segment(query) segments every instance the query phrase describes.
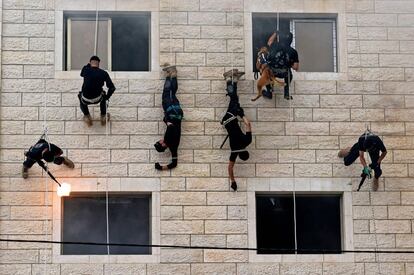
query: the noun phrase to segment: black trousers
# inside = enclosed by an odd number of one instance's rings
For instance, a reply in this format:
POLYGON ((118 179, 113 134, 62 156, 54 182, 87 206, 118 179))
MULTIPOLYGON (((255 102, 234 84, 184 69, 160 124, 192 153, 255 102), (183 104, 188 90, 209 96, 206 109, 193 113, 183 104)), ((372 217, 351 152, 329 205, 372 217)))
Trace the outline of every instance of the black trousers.
MULTIPOLYGON (((369 153, 372 163, 371 162, 370 167, 374 170, 375 178, 379 178, 382 174, 382 170, 380 166, 380 165, 377 164, 379 159, 379 151, 374 151, 369 153)), ((359 156, 359 147, 358 143, 355 143, 352 147, 349 153, 345 158, 344 156, 344 162, 345 166, 348 166, 355 162, 355 161, 359 156)))
POLYGON ((284 78, 285 85, 284 88, 284 96, 286 97, 290 95, 290 87, 292 80, 293 76, 291 71, 289 68, 288 72, 288 76, 284 78))
MULTIPOLYGON (((82 99, 82 96, 81 91, 78 95, 78 96, 80 103, 80 108, 82 112, 85 116, 90 115, 88 105, 91 105, 91 103, 84 102, 82 99)), ((104 96, 102 96, 102 98, 100 102, 94 104, 98 104, 99 103, 100 107, 100 111, 101 115, 105 115, 107 110, 107 107, 106 100, 104 100, 104 96)))
MULTIPOLYGON (((243 110, 240 105, 239 100, 239 98, 237 94, 237 82, 228 81, 227 84, 226 90, 230 98, 230 100, 227 111, 235 116, 242 114, 243 110)), ((230 115, 226 113, 225 116, 231 116, 230 115)), ((227 119, 229 117, 225 118, 227 119)))
MULTIPOLYGON (((31 168, 37 161, 38 160, 32 159, 27 157, 25 161, 23 162, 23 166, 27 168, 31 168)), ((53 162, 58 165, 60 165, 64 162, 64 158, 60 156, 57 156, 55 157, 53 162)))

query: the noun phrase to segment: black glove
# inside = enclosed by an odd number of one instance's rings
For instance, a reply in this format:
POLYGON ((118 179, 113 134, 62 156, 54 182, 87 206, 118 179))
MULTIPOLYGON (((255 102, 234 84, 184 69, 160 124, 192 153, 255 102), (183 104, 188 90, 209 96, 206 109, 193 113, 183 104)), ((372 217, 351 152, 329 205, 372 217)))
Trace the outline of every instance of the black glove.
POLYGON ((163 170, 161 165, 159 165, 161 164, 157 162, 156 164, 155 162, 155 169, 158 170, 163 170))
POLYGON ((237 191, 237 185, 236 181, 233 181, 231 184, 231 189, 232 187, 233 191, 237 191))

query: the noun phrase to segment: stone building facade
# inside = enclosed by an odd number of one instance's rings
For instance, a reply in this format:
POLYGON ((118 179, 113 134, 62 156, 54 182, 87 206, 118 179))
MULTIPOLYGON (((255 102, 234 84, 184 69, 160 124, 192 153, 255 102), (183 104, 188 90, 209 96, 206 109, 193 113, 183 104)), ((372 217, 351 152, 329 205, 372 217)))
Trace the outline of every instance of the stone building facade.
MULTIPOLYGON (((45 115, 51 141, 61 146, 77 167, 73 170, 58 166, 50 168, 60 180, 71 183, 73 192, 151 193, 151 238, 153 244, 193 246, 256 247, 255 193, 301 192, 306 193, 339 193, 342 197, 342 240, 344 249, 394 249, 413 250, 414 246, 414 60, 414 0, 97 0, 1 0, 1 5, 0 210, 0 238, 8 239, 61 240, 62 201, 54 192, 55 184, 44 176, 38 167, 31 168, 28 180, 20 178, 24 151, 42 134, 45 115), (96 11, 96 2, 100 12, 148 11, 151 15, 150 30, 151 72, 111 72, 117 90, 111 100, 109 134, 96 122, 90 129, 83 123, 77 97, 82 81, 78 71, 64 71, 64 13, 72 11, 96 11), (337 72, 299 72, 294 75, 292 102, 285 101, 280 92, 271 100, 250 101, 255 85, 252 69, 252 13, 334 13, 336 17, 337 72), (252 157, 245 163, 237 163, 235 172, 239 185, 238 192, 231 192, 227 177, 228 150, 219 149, 226 132, 218 125, 227 105, 222 74, 233 66, 247 72, 239 84, 241 102, 252 121, 253 141, 249 148, 252 157), (185 114, 178 167, 171 171, 157 172, 153 162, 169 160, 168 152, 160 156, 152 146, 164 131, 160 95, 163 82, 159 64, 171 61, 178 65, 179 95, 185 114), (338 149, 351 145, 368 126, 384 140, 388 150, 378 192, 370 192, 369 183, 356 193, 361 167, 358 163, 346 168, 337 156, 338 149)), ((363 254, 259 255, 254 251, 201 249, 154 248, 151 255, 62 255, 58 244, 1 242, 0 247, 0 274, 414 274, 414 254, 363 254)), ((95 119, 99 114, 98 109, 93 107, 95 119)))

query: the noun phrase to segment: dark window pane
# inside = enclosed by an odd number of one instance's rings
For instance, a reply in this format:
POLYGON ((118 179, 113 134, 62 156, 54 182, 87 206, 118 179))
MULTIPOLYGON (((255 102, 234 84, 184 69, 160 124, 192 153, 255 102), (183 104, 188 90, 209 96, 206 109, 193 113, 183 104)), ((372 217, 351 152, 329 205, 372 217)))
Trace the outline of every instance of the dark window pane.
POLYGON ((149 47, 150 43, 150 15, 121 16, 112 18, 112 49, 113 71, 149 71, 150 69, 149 47))
POLYGON ((257 247, 260 249, 257 254, 281 254, 292 253, 289 249, 293 250, 295 248, 294 239, 293 199, 292 196, 274 196, 258 195, 256 198, 256 220, 257 242, 257 247), (266 248, 271 248, 274 250, 266 250, 266 248))
MULTIPOLYGON (((106 243, 106 200, 104 196, 96 196, 92 197, 82 196, 74 196, 63 199, 63 220, 62 241, 79 242, 95 242, 106 243)), ((109 238, 111 243, 121 243, 150 244, 150 195, 144 196, 111 196, 109 199, 109 230, 110 234, 109 238)), ((66 255, 101 254, 107 254, 107 246, 87 245, 74 245, 62 245, 62 254, 66 255)), ((110 246, 110 254, 150 254, 151 250, 147 247, 136 247, 110 246)))
MULTIPOLYGON (((315 249, 341 251, 341 226, 340 203, 340 195, 337 196, 300 196, 296 198, 297 228, 297 232, 298 250, 303 249, 315 249)), ((320 254, 313 252, 305 251, 299 253, 320 254)))
MULTIPOLYGON (((332 253, 340 253, 341 247, 341 226, 340 195, 322 195, 318 196, 302 195, 296 195, 296 215, 297 245, 299 254, 322 254, 321 250, 328 250, 332 253)), ((292 254, 295 247, 294 224, 294 213, 293 194, 288 195, 256 195, 256 222, 257 240, 258 254, 292 254)))
MULTIPOLYGON (((267 42, 270 37, 277 29, 277 14, 260 14, 256 13, 258 14, 253 14, 252 23, 252 27, 253 31, 252 35, 253 43, 253 71, 256 70, 255 66, 257 54, 260 48, 267 45, 267 42)), ((279 30, 285 32, 289 31, 289 19, 283 18, 279 18, 279 30)))
MULTIPOLYGON (((105 69, 109 69, 113 71, 150 71, 150 43, 151 13, 147 12, 109 12, 99 11, 98 46, 97 54, 101 57, 101 67, 105 69)), ((65 34, 64 39, 64 52, 65 70, 78 70, 89 61, 90 57, 93 53, 95 37, 95 13, 87 12, 71 12, 64 13, 64 30, 65 34), (67 23, 70 18, 71 23, 67 23)))

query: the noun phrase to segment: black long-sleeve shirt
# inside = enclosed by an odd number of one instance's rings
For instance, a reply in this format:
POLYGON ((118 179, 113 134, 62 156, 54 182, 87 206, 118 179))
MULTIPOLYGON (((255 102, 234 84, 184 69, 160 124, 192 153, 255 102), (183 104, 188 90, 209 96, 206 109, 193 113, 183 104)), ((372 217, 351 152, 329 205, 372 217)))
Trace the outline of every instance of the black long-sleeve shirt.
POLYGON ((86 98, 91 99, 99 97, 102 93, 104 84, 105 82, 107 89, 108 87, 108 92, 107 97, 109 98, 115 92, 115 87, 108 73, 105 71, 97 67, 91 67, 90 64, 83 66, 80 76, 84 78, 84 80, 82 87, 82 95, 86 98))

